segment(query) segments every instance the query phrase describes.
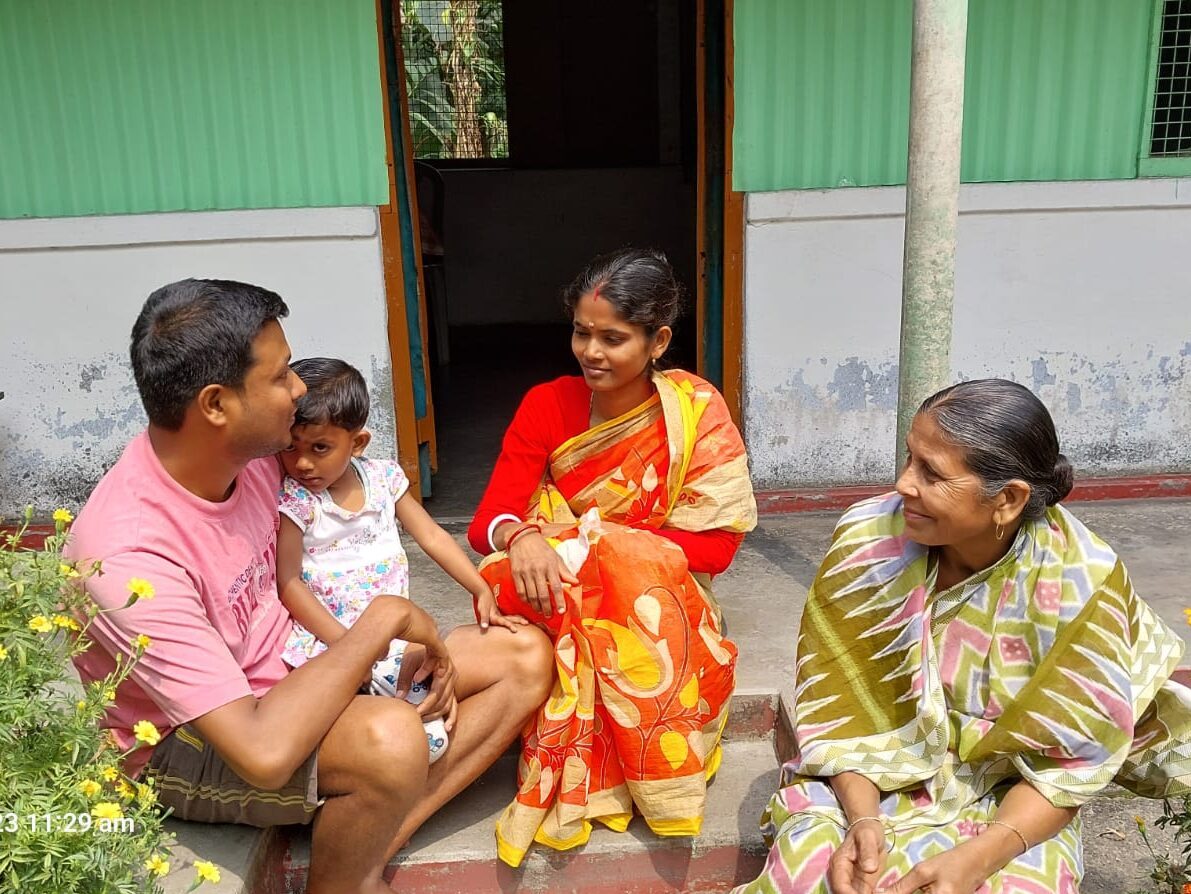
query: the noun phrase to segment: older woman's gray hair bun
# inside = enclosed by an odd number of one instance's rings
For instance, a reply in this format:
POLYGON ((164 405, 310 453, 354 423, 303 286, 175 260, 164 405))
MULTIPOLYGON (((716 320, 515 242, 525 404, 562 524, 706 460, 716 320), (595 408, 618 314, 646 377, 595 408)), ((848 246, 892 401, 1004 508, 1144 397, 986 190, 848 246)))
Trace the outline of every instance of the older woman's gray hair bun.
POLYGON ((1029 483, 1031 493, 1022 514, 1025 519, 1037 519, 1071 492, 1074 481, 1073 467, 1061 452, 1051 416, 1040 400, 1024 386, 1004 379, 983 379, 960 383, 942 390, 924 401, 918 413, 930 413, 946 440, 963 450, 968 467, 981 479, 986 496, 995 496, 1013 479, 1029 483))
POLYGON ((1065 455, 1060 452, 1055 463, 1053 487, 1054 491, 1053 497, 1049 505, 1056 504, 1068 496, 1074 486, 1074 471, 1072 465, 1065 455))

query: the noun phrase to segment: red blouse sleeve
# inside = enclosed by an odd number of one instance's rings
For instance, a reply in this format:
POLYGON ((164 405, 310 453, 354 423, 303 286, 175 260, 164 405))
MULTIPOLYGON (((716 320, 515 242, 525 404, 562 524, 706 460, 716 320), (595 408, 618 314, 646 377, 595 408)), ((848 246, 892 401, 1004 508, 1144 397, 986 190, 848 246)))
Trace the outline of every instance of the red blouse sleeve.
POLYGON ((493 552, 489 539, 489 527, 498 516, 508 514, 520 519, 524 517, 531 498, 541 482, 550 454, 556 447, 585 426, 587 408, 574 384, 566 378, 534 387, 526 394, 504 436, 502 447, 485 492, 468 531, 469 544, 482 556, 493 552))
POLYGON ((681 548, 687 556, 689 571, 716 575, 726 571, 744 539, 744 535, 729 531, 715 530, 692 532, 666 528, 661 528, 653 532, 670 540, 681 548))

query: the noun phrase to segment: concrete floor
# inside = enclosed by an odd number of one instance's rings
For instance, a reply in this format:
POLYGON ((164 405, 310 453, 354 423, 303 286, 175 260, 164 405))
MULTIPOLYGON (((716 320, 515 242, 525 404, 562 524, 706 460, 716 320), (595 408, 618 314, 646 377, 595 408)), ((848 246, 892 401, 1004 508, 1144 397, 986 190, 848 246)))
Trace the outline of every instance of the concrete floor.
POLYGON ((502 437, 522 398, 533 385, 576 372, 576 365, 569 349, 569 326, 564 323, 552 326, 470 327, 451 330, 452 363, 432 371, 432 385, 438 446, 439 472, 433 477, 432 495, 425 505, 439 519, 471 520, 500 450, 502 437))

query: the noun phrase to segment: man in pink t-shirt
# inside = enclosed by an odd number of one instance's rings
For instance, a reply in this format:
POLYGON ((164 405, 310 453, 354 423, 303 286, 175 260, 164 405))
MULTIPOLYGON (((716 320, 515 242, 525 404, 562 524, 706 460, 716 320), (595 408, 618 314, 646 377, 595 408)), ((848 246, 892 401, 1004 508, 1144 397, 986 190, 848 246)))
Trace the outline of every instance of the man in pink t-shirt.
MULTIPOLYGON (((281 652, 292 622, 278 598, 275 582, 276 494, 280 481, 277 461, 271 458, 254 459, 238 475, 233 493, 223 502, 208 502, 182 487, 163 468, 146 431, 130 441, 121 458, 97 486, 73 528, 70 555, 102 558, 102 573, 88 580, 88 591, 101 608, 115 610, 98 616, 88 635, 98 644, 75 660, 83 680, 104 679, 114 668, 114 656, 125 653, 138 634, 148 635, 151 644, 118 692, 118 700, 105 719, 123 750, 134 746, 133 724, 142 719, 153 722, 162 735, 225 704, 250 695, 260 698, 287 675, 281 652), (155 596, 121 610, 129 598, 128 581, 148 580, 155 596)), ((150 757, 148 748, 131 753, 124 769, 135 776, 150 757)))
POLYGON ((132 329, 132 370, 150 422, 101 481, 74 525, 67 556, 82 566, 99 561, 101 571, 85 580, 87 591, 104 611, 90 628, 92 647, 75 661, 84 681, 98 680, 135 653, 138 634, 151 640, 103 719, 122 748, 135 747, 134 723, 149 719, 165 736, 157 747, 133 750, 125 768, 155 777, 161 800, 183 819, 265 825, 316 821, 307 892, 388 892, 380 876, 389 858, 424 820, 496 760, 547 695, 552 679, 550 644, 536 628, 459 627, 442 641, 430 617, 406 598, 378 596, 342 638, 299 669, 288 671, 280 655, 292 621, 276 595, 275 566, 279 469, 273 454, 289 445, 296 400, 306 389, 289 368, 290 351, 278 320, 288 313, 282 298, 266 289, 230 281, 186 280, 160 288, 149 297, 132 329), (417 708, 402 700, 358 695, 359 686, 395 637, 411 642, 407 673, 431 679, 431 693, 417 708), (430 768, 423 719, 455 716, 451 750, 430 768), (154 594, 126 608, 132 579, 147 581, 154 594))

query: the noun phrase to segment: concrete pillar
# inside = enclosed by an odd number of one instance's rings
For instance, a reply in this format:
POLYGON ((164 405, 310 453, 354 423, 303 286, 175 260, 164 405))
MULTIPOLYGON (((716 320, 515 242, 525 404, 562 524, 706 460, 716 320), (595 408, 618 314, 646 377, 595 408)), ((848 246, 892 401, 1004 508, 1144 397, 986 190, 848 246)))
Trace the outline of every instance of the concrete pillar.
POLYGON ((911 92, 899 374, 898 418, 896 455, 899 466, 904 455, 905 437, 915 410, 924 398, 949 384, 956 239, 958 212, 968 0, 914 0, 911 92))

